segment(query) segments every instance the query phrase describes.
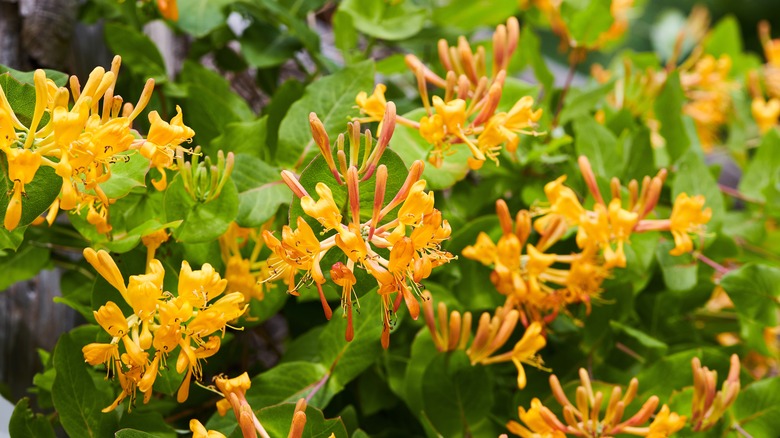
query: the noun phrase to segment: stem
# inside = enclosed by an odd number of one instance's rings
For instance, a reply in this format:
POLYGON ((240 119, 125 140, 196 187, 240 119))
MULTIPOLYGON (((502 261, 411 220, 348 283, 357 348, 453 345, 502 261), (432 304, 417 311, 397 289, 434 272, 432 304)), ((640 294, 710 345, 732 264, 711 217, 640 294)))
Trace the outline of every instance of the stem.
POLYGON ((718 184, 720 191, 727 195, 744 201, 761 205, 765 205, 765 202, 745 195, 738 190, 737 189, 720 184, 718 184))
POLYGON ((749 438, 753 438, 752 435, 751 435, 741 427, 738 423, 734 423, 732 427, 735 430, 741 435, 744 437, 749 438))
POLYGON ((560 98, 558 102, 555 114, 551 127, 551 131, 555 129, 558 125, 559 118, 563 105, 566 96, 571 86, 576 70, 577 62, 571 62, 565 82, 561 94, 560 98))
POLYGON ((694 256, 695 258, 711 267, 717 272, 723 275, 728 274, 731 270, 718 263, 702 254, 703 253, 695 253, 694 256))

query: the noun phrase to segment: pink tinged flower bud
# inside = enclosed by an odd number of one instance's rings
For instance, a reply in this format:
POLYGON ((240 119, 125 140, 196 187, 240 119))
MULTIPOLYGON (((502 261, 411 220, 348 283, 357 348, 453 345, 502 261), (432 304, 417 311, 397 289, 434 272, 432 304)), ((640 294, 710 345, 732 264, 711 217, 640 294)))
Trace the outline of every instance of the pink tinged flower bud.
POLYGON ((282 170, 281 175, 282 179, 285 183, 293 192, 297 197, 302 198, 309 195, 304 187, 300 183, 294 173, 287 170, 282 170))
POLYGON ((597 184, 596 178, 588 159, 584 156, 580 156, 578 159, 579 166, 583 177, 589 190, 592 194, 598 203, 606 206, 597 184))
POLYGON ((453 69, 452 63, 449 56, 449 47, 447 41, 444 39, 440 39, 437 45, 439 57, 441 63, 444 68, 444 70, 448 71, 453 69))

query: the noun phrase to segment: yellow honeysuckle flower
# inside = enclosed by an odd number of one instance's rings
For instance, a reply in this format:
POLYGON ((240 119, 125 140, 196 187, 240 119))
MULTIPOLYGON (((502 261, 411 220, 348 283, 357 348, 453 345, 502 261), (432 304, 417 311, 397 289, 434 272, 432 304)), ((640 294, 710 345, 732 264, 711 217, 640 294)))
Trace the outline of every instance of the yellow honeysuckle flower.
POLYGON ((193 271, 186 259, 182 264, 179 276, 178 291, 178 296, 188 301, 192 304, 203 308, 209 301, 223 293, 227 285, 227 280, 221 278, 219 273, 215 271, 211 264, 205 263, 200 270, 193 271))
POLYGON ((423 116, 419 123, 419 131, 421 135, 425 140, 434 145, 440 145, 442 144, 447 133, 445 130, 445 122, 443 117, 437 113, 430 116, 423 116))
POLYGON ((151 166, 157 168, 161 175, 161 180, 152 180, 153 185, 159 190, 164 190, 167 185, 167 177, 163 169, 173 167, 175 151, 183 142, 188 141, 195 135, 194 130, 184 124, 181 109, 178 105, 176 107, 177 115, 172 118, 170 123, 164 121, 155 110, 149 113, 150 128, 145 142, 140 149, 140 153, 151 162, 151 166))
POLYGON ((517 382, 518 388, 523 389, 526 385, 526 375, 523 367, 523 363, 529 363, 535 366, 541 365, 541 360, 536 353, 546 345, 546 341, 542 333, 542 325, 537 322, 533 322, 526 330, 522 338, 516 343, 511 354, 512 361, 517 368, 518 372, 517 382))
POLYGON ((387 105, 387 101, 385 97, 386 87, 384 84, 377 84, 373 92, 370 96, 364 91, 361 91, 356 98, 356 103, 360 109, 361 113, 365 114, 369 116, 358 120, 362 122, 380 121, 383 119, 387 105))
POLYGON ((480 232, 474 245, 467 246, 461 253, 466 257, 478 261, 484 265, 489 266, 493 264, 496 258, 497 247, 496 246, 488 234, 484 232, 480 232))
POLYGON ((226 438, 224 434, 214 430, 207 430, 203 424, 196 419, 191 419, 189 424, 190 430, 193 433, 192 438, 226 438))
POLYGON ((550 212, 565 217, 569 225, 577 225, 585 211, 580 202, 575 192, 570 188, 562 184, 566 181, 566 175, 564 175, 544 185, 544 191, 550 203, 550 212))
POLYGON ((526 411, 522 406, 518 408, 518 416, 525 426, 513 420, 507 423, 507 429, 513 434, 525 438, 566 438, 565 433, 550 426, 542 417, 541 411, 544 407, 538 398, 533 398, 531 402, 531 407, 526 411))
POLYGON ((86 362, 94 366, 94 365, 105 364, 110 367, 112 361, 119 360, 119 353, 118 344, 114 343, 105 344, 101 343, 92 343, 83 347, 82 351, 86 362))
POLYGON ((701 233, 705 224, 709 222, 712 216, 712 210, 709 208, 703 208, 706 201, 702 195, 698 195, 691 197, 684 193, 680 193, 675 200, 670 219, 670 229, 674 238, 675 246, 669 253, 673 255, 680 255, 693 250, 693 243, 688 233, 701 233))
POLYGON ((759 97, 757 97, 752 100, 751 107, 752 114, 762 134, 773 128, 778 122, 778 117, 780 117, 780 99, 775 98, 771 98, 767 101, 759 97))
POLYGON ((121 310, 114 302, 108 301, 105 305, 101 306, 97 311, 93 311, 94 316, 99 325, 108 333, 113 337, 120 338, 124 336, 128 333, 129 329, 126 319, 121 310))
POLYGON ((402 205, 398 213, 398 219, 401 224, 405 225, 416 226, 425 216, 433 212, 434 202, 434 195, 432 191, 425 193, 426 181, 420 180, 413 184, 408 196, 402 205))
POLYGON ((316 219, 327 230, 336 229, 340 229, 342 217, 334 200, 331 189, 324 183, 320 182, 316 185, 315 189, 320 198, 315 202, 311 196, 305 196, 301 198, 301 206, 306 214, 316 219))
POLYGON ((649 426, 649 430, 646 436, 648 438, 666 438, 671 436, 685 426, 686 421, 686 417, 670 411, 669 407, 665 403, 656 415, 653 421, 649 426))

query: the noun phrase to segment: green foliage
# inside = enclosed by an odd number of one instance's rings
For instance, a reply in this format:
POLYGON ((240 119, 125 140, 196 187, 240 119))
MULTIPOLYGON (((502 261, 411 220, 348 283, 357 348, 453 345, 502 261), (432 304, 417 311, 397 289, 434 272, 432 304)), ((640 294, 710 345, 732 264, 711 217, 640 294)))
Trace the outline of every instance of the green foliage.
POLYGON ((361 91, 370 91, 374 82, 374 67, 372 62, 366 61, 349 67, 333 75, 324 78, 309 85, 301 98, 292 105, 279 126, 279 142, 274 160, 280 165, 300 169, 317 154, 317 146, 311 137, 309 125, 309 113, 316 113, 324 125, 330 138, 335 138, 337 134, 345 130, 345 125, 348 117, 357 115, 354 98, 361 91))
POLYGON ((115 430, 117 423, 116 414, 104 414, 100 411, 111 403, 110 399, 104 397, 102 393, 97 391, 86 367, 79 346, 66 334, 61 337, 54 351, 54 366, 57 372, 52 388, 52 397, 59 416, 59 420, 66 432, 72 436, 95 437, 101 437, 109 435, 115 430))
POLYGON ((411 1, 403 0, 391 3, 380 0, 359 1, 355 0, 345 0, 339 6, 339 11, 344 13, 352 19, 352 23, 357 30, 372 37, 387 40, 401 40, 414 36, 422 29, 427 15, 425 9, 417 6, 411 1))

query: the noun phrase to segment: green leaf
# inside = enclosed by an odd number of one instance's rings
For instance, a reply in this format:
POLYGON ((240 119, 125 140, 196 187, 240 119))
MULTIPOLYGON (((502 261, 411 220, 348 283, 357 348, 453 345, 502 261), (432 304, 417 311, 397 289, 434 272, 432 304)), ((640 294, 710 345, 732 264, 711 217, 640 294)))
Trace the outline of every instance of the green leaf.
POLYGON ((116 432, 114 435, 115 438, 153 438, 158 436, 158 435, 150 433, 145 432, 140 430, 128 428, 124 428, 116 432))
POLYGON ((460 350, 447 354, 439 354, 429 364, 423 377, 422 388, 425 414, 437 430, 445 436, 449 437, 470 436, 470 430, 487 416, 493 406, 494 398, 491 379, 485 367, 481 366, 472 366, 465 352, 460 350))
POLYGON ((591 1, 575 0, 564 0, 560 7, 562 19, 567 25, 569 31, 570 37, 577 46, 591 46, 595 44, 603 33, 608 30, 614 21, 610 8, 611 8, 612 0, 595 0, 591 1))
POLYGON ((139 153, 124 153, 118 155, 119 160, 111 165, 111 177, 105 182, 99 185, 109 199, 118 199, 127 195, 133 188, 145 186, 146 175, 149 169, 149 160, 144 157, 139 153))
POLYGON ((653 156, 653 148, 651 142, 651 134, 648 128, 642 127, 632 133, 630 137, 624 141, 623 150, 623 170, 621 178, 624 182, 633 179, 640 181, 646 176, 650 176, 654 174, 656 170, 654 162, 649 158, 653 156))
POLYGON ((703 195, 706 199, 705 208, 709 206, 712 210, 712 220, 707 224, 708 230, 718 230, 725 211, 723 196, 719 188, 716 180, 710 172, 709 168, 705 163, 702 157, 693 150, 690 150, 677 161, 677 170, 672 189, 674 200, 681 193, 686 193, 690 196, 699 195, 703 195))
POLYGON ((267 148, 263 150, 264 154, 260 157, 268 161, 272 160, 276 153, 280 125, 292 105, 300 99, 304 92, 305 88, 304 84, 294 79, 289 79, 278 88, 270 102, 263 110, 264 115, 267 116, 267 125, 266 142, 267 148))
POLYGON ((16 251, 19 247, 23 241, 25 232, 28 226, 20 226, 10 232, 4 228, 0 228, 0 254, 4 253, 8 249, 16 251))
POLYGON ((248 63, 253 66, 261 69, 279 66, 294 56, 295 53, 302 48, 300 41, 278 30, 273 26, 260 22, 255 22, 243 32, 239 41, 241 44, 241 52, 248 63))
POLYGON ((611 131, 602 125, 595 121, 593 117, 586 116, 579 118, 574 121, 575 139, 575 146, 577 154, 586 156, 589 160, 595 174, 606 179, 620 175, 622 166, 621 154, 622 150, 618 148, 617 138, 613 135, 611 131))
POLYGON ((359 39, 359 35, 350 14, 340 9, 338 9, 333 16, 333 21, 334 41, 335 45, 342 53, 345 58, 347 65, 354 63, 355 59, 360 57, 359 50, 357 50, 359 39))
MULTIPOLYGON (((267 129, 268 115, 255 120, 246 122, 235 122, 227 124, 221 135, 212 140, 210 147, 207 151, 207 155, 212 156, 216 156, 216 152, 220 150, 226 153, 231 152, 238 154, 260 158, 266 156, 267 148, 267 129)), ((237 164, 241 162, 237 159, 237 164)))
MULTIPOLYGON (((400 125, 396 125, 394 135, 390 145, 391 149, 401 156, 407 166, 411 166, 414 161, 421 160, 425 163, 425 167, 422 178, 426 180, 430 189, 439 190, 448 188, 464 178, 469 170, 466 158, 471 157, 471 153, 466 145, 453 145, 451 149, 454 153, 445 157, 442 166, 437 168, 427 161, 428 155, 433 147, 420 135, 418 130, 400 125)), ((404 115, 409 120, 419 120, 425 113, 425 109, 421 108, 404 115)))
POLYGON ((535 32, 532 26, 523 26, 521 31, 520 40, 522 43, 522 50, 517 50, 521 65, 530 65, 536 78, 542 85, 545 91, 549 92, 552 91, 555 78, 549 69, 542 55, 541 43, 540 39, 535 32))
MULTIPOLYGON (((747 264, 729 273, 722 278, 720 284, 734 303, 744 334, 752 334, 748 331, 756 328, 773 327, 778 324, 778 318, 777 311, 780 306, 780 269, 768 266, 755 264, 747 264)), ((759 330, 758 336, 745 339, 751 347, 766 351, 766 346, 762 334, 763 330, 759 330)))
POLYGON ((52 388, 52 397, 61 423, 69 436, 102 438, 112 434, 117 423, 115 413, 101 413, 102 409, 110 405, 111 401, 97 390, 89 373, 80 349, 67 333, 60 337, 54 352, 54 366, 56 370, 56 375, 52 388))
MULTIPOLYGON (((299 398, 308 396, 315 387, 328 372, 327 368, 319 363, 297 361, 278 364, 269 370, 254 377, 250 388, 247 392, 247 401, 255 408, 269 406, 284 402, 296 402, 299 398)), ((325 397, 320 393, 310 401, 315 405, 324 407, 332 395, 325 397), (323 399, 325 403, 318 403, 323 399)), ((324 387, 321 391, 327 391, 324 387)))
POLYGON ((187 87, 187 98, 182 104, 186 124, 193 127, 196 132, 194 140, 202 145, 210 145, 211 141, 223 133, 229 123, 255 120, 255 115, 245 100, 233 92, 228 81, 218 74, 192 61, 185 61, 179 80, 187 87))
POLYGON ((372 61, 366 61, 347 68, 339 72, 316 81, 306 87, 304 95, 292 105, 280 125, 276 158, 277 164, 298 169, 307 164, 319 149, 312 138, 309 123, 309 112, 315 112, 323 123, 330 138, 334 139, 338 133, 345 131, 349 117, 358 115, 355 106, 355 98, 360 91, 370 91, 374 82, 374 67, 372 61))
MULTIPOLYGON (((709 32, 704 42, 704 52, 717 58, 723 55, 727 55, 734 61, 742 58, 744 49, 743 50, 742 38, 739 24, 734 16, 729 15, 721 19, 709 32)), ((735 66, 737 68, 738 62, 735 66)))
MULTIPOLYGON (((463 2, 454 0, 443 2, 437 2, 431 17, 435 23, 441 26, 448 26, 463 30, 469 31, 481 26, 493 26, 505 22, 508 17, 514 15, 518 7, 518 2, 511 0, 478 0, 467 2, 463 2)), ((521 38, 521 41, 526 41, 521 38)), ((524 49, 527 48, 524 44, 524 49)))
POLYGON ((258 227, 275 215, 280 206, 289 203, 293 196, 290 190, 282 181, 278 169, 255 157, 238 154, 236 158, 236 163, 231 176, 238 191, 239 207, 236 222, 243 227, 258 227))
POLYGON ((197 38, 204 36, 224 23, 226 18, 225 6, 230 4, 231 0, 177 0, 178 8, 180 12, 179 18, 175 23, 177 27, 189 34, 197 38))
POLYGON ((735 422, 739 424, 750 436, 757 437, 763 436, 767 437, 775 435, 780 428, 780 377, 774 377, 755 382, 744 388, 740 393, 731 410, 735 422))
POLYGON ((0 291, 5 290, 14 283, 35 277, 40 271, 48 266, 50 262, 50 250, 43 247, 26 244, 17 251, 0 257, 0 269, 4 273, 0 278, 0 291))
MULTIPOLYGON (((0 74, 7 73, 12 77, 18 81, 29 85, 34 86, 34 71, 25 72, 19 71, 4 65, 0 64, 0 74)), ((49 69, 44 69, 47 78, 53 80, 58 87, 65 86, 68 82, 69 74, 49 69)))
POLYGON ((350 343, 346 341, 345 336, 347 321, 341 308, 335 311, 319 338, 319 352, 321 363, 330 367, 331 372, 330 383, 340 388, 344 386, 355 378, 364 370, 376 361, 382 350, 380 342, 382 330, 380 296, 376 294, 375 289, 365 294, 360 301, 360 312, 353 315, 354 337, 350 343))
POLYGON ((607 82, 589 90, 581 91, 577 89, 570 89, 565 98, 564 104, 559 117, 559 125, 562 126, 568 122, 577 118, 585 116, 590 116, 596 109, 599 103, 613 88, 614 81, 607 82))
POLYGON ((439 354, 433 341, 429 330, 420 330, 415 337, 411 346, 411 352, 403 378, 401 387, 390 386, 406 403, 409 408, 415 415, 420 416, 424 408, 423 394, 422 393, 425 372, 429 365, 439 354))
POLYGON ((180 226, 174 230, 173 235, 178 241, 189 243, 207 242, 215 239, 226 232, 231 222, 235 220, 238 210, 239 199, 237 190, 232 180, 228 181, 224 186, 219 196, 214 200, 205 203, 196 201, 187 193, 181 176, 177 175, 166 190, 164 201, 166 217, 170 220, 183 220, 180 226))
MULTIPOLYGON (((62 178, 57 176, 53 168, 41 165, 30 183, 24 185, 24 194, 22 197, 22 212, 18 227, 22 227, 28 225, 49 208, 58 195, 60 191, 62 183, 62 178)), ((2 182, 0 182, 0 192, 4 194, 10 193, 14 187, 14 183, 10 180, 8 172, 8 163, 6 154, 3 152, 0 156, 0 172, 2 172, 2 182)), ((10 196, 0 196, 0 222, 4 221, 10 199, 10 196)))
MULTIPOLYGON (((126 431, 136 429, 143 430, 143 434, 152 433, 154 437, 164 438, 175 438, 177 435, 175 430, 165 422, 162 413, 156 411, 148 412, 138 412, 134 410, 123 414, 118 427, 126 431)), ((119 432, 114 436, 120 436, 119 432)), ((131 437, 136 435, 129 434, 131 437)))
MULTIPOLYGON (((345 426, 340 418, 330 419, 325 419, 322 411, 311 406, 308 406, 305 412, 306 416, 306 423, 301 437, 306 438, 328 438, 331 434, 335 434, 336 438, 347 438, 348 436, 345 426)), ((280 405, 263 408, 257 411, 258 418, 263 426, 271 437, 285 437, 289 432, 292 419, 295 409, 295 403, 286 403, 280 405)))
POLYGON ((55 437, 54 431, 50 422, 43 414, 36 414, 29 408, 29 398, 23 397, 16 405, 9 421, 8 430, 13 437, 18 438, 42 438, 55 437))
POLYGON ((113 22, 105 23, 104 32, 107 44, 114 53, 121 56, 123 65, 144 78, 153 78, 157 84, 161 84, 167 81, 167 74, 163 58, 153 41, 147 36, 133 27, 113 22))
POLYGON ((690 138, 687 133, 682 118, 682 110, 685 98, 680 82, 679 72, 673 71, 668 77, 654 104, 654 110, 660 124, 660 134, 665 140, 665 148, 671 161, 675 161, 685 153, 690 148, 691 142, 690 138))
POLYGON ((780 168, 780 134, 777 129, 772 129, 764 135, 755 153, 751 159, 739 184, 739 189, 743 194, 760 201, 766 201, 764 190, 772 184, 773 180, 776 176, 777 169, 780 168))
POLYGON ((393 41, 405 39, 413 36, 421 30, 424 24, 427 13, 425 9, 417 6, 408 0, 389 2, 382 0, 344 0, 339 7, 339 11, 347 14, 352 18, 352 22, 356 29, 365 34, 376 38, 393 41))
POLYGON ((628 347, 635 351, 639 350, 639 354, 649 360, 654 360, 664 356, 668 349, 668 345, 654 337, 649 335, 643 331, 616 321, 610 321, 610 325, 613 330, 620 332, 626 335, 638 344, 642 349, 637 348, 629 344, 628 347))
POLYGON ((681 292, 691 290, 697 285, 698 279, 698 263, 688 254, 677 256, 669 255, 669 251, 675 247, 674 242, 667 240, 659 243, 656 249, 656 257, 659 263, 663 277, 664 282, 669 290, 681 292))

